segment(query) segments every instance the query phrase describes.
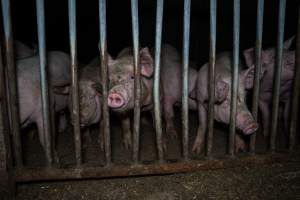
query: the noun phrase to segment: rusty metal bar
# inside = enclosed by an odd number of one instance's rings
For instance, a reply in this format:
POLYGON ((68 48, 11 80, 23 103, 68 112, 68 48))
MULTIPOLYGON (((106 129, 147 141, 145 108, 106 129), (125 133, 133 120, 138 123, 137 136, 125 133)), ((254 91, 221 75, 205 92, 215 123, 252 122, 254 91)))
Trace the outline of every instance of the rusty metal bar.
POLYGON ((275 147, 277 131, 278 119, 279 100, 280 90, 280 84, 281 76, 283 61, 283 48, 284 32, 285 16, 286 0, 280 0, 279 8, 278 25, 277 47, 276 52, 276 54, 275 77, 273 90, 272 109, 271 127, 270 144, 270 149, 271 151, 275 151, 275 147))
POLYGON ((79 99, 78 84, 78 70, 77 53, 77 49, 76 18, 76 0, 69 0, 68 2, 69 18, 69 33, 70 41, 71 63, 71 67, 72 89, 72 112, 74 123, 73 127, 74 127, 75 150, 76 162, 79 166, 82 162, 82 151, 81 142, 80 121, 79 99))
POLYGON ((214 121, 214 103, 215 95, 214 97, 215 89, 215 64, 216 44, 216 25, 217 5, 217 1, 215 0, 210 0, 210 45, 209 66, 209 72, 208 70, 209 76, 209 81, 208 88, 209 94, 208 115, 208 132, 207 139, 206 152, 207 156, 211 156, 213 145, 213 141, 214 121))
POLYGON ((164 0, 157 0, 156 19, 156 27, 155 48, 155 56, 154 81, 153 92, 154 100, 154 104, 155 124, 156 136, 158 155, 158 159, 160 163, 162 163, 164 158, 163 152, 162 135, 161 111, 160 96, 160 72, 161 44, 162 37, 163 15, 163 10, 164 0))
POLYGON ((46 58, 46 51, 45 30, 45 19, 44 4, 44 0, 36 0, 37 19, 38 37, 39 56, 40 66, 40 73, 41 89, 42 103, 43 117, 44 139, 43 144, 46 156, 48 166, 49 165, 51 165, 53 161, 51 143, 51 121, 49 106, 49 98, 48 81, 46 63, 47 63, 46 58))
MULTIPOLYGON (((252 104, 252 114, 255 120, 258 121, 258 111, 259 93, 260 83, 261 63, 262 42, 263 27, 263 23, 264 5, 264 0, 258 0, 257 5, 257 14, 256 35, 256 49, 255 53, 256 59, 255 76, 254 81, 254 86, 252 104)), ((257 133, 253 133, 250 139, 250 152, 253 153, 255 152, 256 134, 257 133)))
POLYGON ((134 83, 134 119, 133 140, 133 159, 134 163, 137 163, 139 158, 139 153, 140 121, 140 106, 141 86, 140 77, 139 56, 139 29, 138 8, 138 0, 131 0, 131 5, 132 25, 133 43, 134 65, 134 72, 135 76, 134 83))
POLYGON ((290 129, 289 144, 289 149, 292 150, 294 149, 295 145, 295 140, 297 128, 298 113, 299 107, 299 103, 300 83, 300 5, 298 8, 298 25, 296 46, 295 61, 295 75, 293 89, 293 96, 292 101, 291 118, 290 129))
POLYGON ((102 91, 102 95, 103 99, 102 106, 103 120, 100 124, 100 130, 104 131, 104 136, 105 154, 106 164, 108 167, 111 163, 111 152, 110 131, 109 111, 107 103, 108 91, 108 76, 107 55, 107 47, 106 26, 106 0, 99 0, 99 16, 100 24, 99 22, 100 34, 100 49, 101 67, 101 71, 102 91))
POLYGON ((16 166, 22 166, 22 148, 20 134, 20 124, 18 104, 18 97, 16 69, 14 59, 13 38, 12 34, 11 15, 11 8, 9 0, 1 0, 2 5, 2 9, 3 21, 5 41, 6 57, 7 83, 8 91, 8 102, 11 120, 10 124, 11 132, 13 136, 13 147, 15 162, 16 166))
POLYGON ((71 168, 60 169, 58 168, 49 169, 45 168, 27 169, 28 168, 16 170, 14 174, 17 182, 40 181, 79 179, 97 178, 116 177, 162 174, 168 174, 184 172, 191 172, 201 170, 207 170, 240 167, 254 167, 258 165, 272 164, 275 163, 299 162, 299 158, 298 154, 281 154, 277 153, 275 154, 271 154, 248 156, 237 158, 212 159, 200 161, 176 162, 175 161, 162 164, 152 163, 154 164, 127 166, 113 166, 109 168, 99 167, 71 168))
POLYGON ((182 132, 183 138, 182 136, 183 152, 183 157, 186 161, 187 160, 189 155, 188 140, 189 125, 188 124, 188 85, 189 57, 189 53, 190 31, 190 18, 191 4, 191 0, 185 0, 184 3, 184 25, 183 30, 183 53, 182 74, 182 132))
POLYGON ((231 99, 230 117, 230 121, 229 140, 229 155, 233 156, 234 154, 234 145, 235 141, 234 141, 236 129, 236 122, 237 102, 239 78, 239 43, 240 35, 239 37, 240 31, 240 0, 234 0, 234 17, 233 22, 234 20, 233 35, 233 47, 234 45, 233 52, 233 57, 232 78, 231 99))

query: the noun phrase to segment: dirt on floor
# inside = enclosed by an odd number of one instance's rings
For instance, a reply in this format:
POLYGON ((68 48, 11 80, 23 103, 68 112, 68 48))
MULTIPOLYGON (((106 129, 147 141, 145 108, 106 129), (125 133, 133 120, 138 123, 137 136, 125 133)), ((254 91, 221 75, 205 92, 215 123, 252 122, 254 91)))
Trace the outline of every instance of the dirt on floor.
POLYGON ((135 177, 127 178, 119 178, 95 180, 74 181, 60 182, 35 183, 18 185, 18 191, 17 200, 24 200, 38 199, 59 200, 116 200, 183 200, 206 199, 300 199, 300 161, 295 163, 277 164, 260 166, 253 168, 238 168, 196 172, 190 173, 160 176, 135 177))
MULTIPOLYGON (((53 182, 27 183, 18 184, 17 189, 17 200, 43 199, 52 200, 83 200, 87 199, 96 200, 138 200, 142 199, 149 200, 167 200, 218 199, 300 199, 300 154, 299 152, 295 157, 299 157, 292 162, 268 165, 263 165, 252 167, 240 167, 227 169, 211 170, 160 176, 128 177, 91 180, 53 182)), ((140 160, 144 162, 156 160, 155 135, 150 118, 146 116, 141 122, 140 160)), ((89 132, 92 137, 85 137, 89 134, 83 131, 83 154, 84 160, 87 165, 104 165, 104 154, 100 150, 98 142, 97 143, 99 133, 97 126, 89 132)), ((119 121, 112 117, 111 122, 112 159, 115 165, 124 164, 129 164, 131 161, 131 150, 125 149, 122 143, 122 136, 119 121)), ((45 158, 43 152, 36 136, 31 137, 27 133, 23 135, 23 147, 25 158, 25 165, 32 167, 45 165, 45 158)), ((75 164, 74 141, 71 128, 64 133, 59 134, 58 139, 58 152, 61 167, 68 166, 75 164)), ((225 155, 227 151, 228 126, 217 124, 214 134, 213 149, 213 156, 225 155)), ((180 133, 177 138, 167 138, 167 149, 165 153, 166 159, 180 159, 182 150, 180 133)), ((191 114, 190 119, 190 131, 189 140, 191 145, 195 138, 197 119, 196 115, 191 114)), ((266 152, 267 147, 267 142, 260 132, 257 136, 256 150, 260 153, 266 152)), ((287 147, 286 135, 280 130, 277 139, 276 147, 281 150, 287 147)), ((203 159, 204 153, 195 156, 190 150, 190 158, 203 159)), ((299 149, 299 138, 297 138, 297 149, 299 149)), ((181 125, 178 119, 177 126, 181 125)), ((250 138, 245 138, 246 143, 250 138)), ((181 130, 179 126, 177 130, 181 130)))

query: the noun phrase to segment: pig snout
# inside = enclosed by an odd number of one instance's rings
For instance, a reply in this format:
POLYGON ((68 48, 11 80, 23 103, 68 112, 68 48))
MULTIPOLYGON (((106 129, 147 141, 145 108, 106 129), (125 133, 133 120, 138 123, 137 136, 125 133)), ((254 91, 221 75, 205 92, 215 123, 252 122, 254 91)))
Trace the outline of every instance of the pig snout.
POLYGON ((237 119, 238 124, 238 128, 246 135, 249 135, 253 133, 258 129, 258 125, 253 118, 250 113, 240 113, 242 114, 238 114, 237 119))
POLYGON ((125 101, 123 96, 119 93, 110 93, 108 96, 108 106, 112 108, 120 108, 125 105, 125 101))

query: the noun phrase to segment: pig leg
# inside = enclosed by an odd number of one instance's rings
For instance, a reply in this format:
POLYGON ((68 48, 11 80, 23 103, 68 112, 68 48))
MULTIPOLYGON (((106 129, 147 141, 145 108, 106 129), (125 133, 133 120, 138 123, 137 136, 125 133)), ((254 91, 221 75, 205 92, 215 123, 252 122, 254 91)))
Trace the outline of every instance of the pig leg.
POLYGON ((130 117, 122 117, 121 121, 122 125, 123 137, 123 142, 126 149, 130 149, 132 145, 131 134, 130 121, 130 117))
MULTIPOLYGON (((163 150, 166 151, 167 149, 167 144, 166 139, 164 134, 162 134, 161 138, 162 136, 162 142, 163 150)), ((154 130, 156 125, 155 122, 155 114, 153 109, 151 112, 153 124, 154 130)))
POLYGON ((172 136, 170 137, 175 138, 177 137, 177 133, 174 126, 174 110, 172 101, 165 100, 164 103, 164 117, 166 125, 166 131, 167 135, 172 136))
POLYGON ((199 122, 196 139, 195 139, 192 150, 193 152, 200 153, 201 149, 203 148, 203 144, 204 142, 207 123, 207 112, 202 103, 198 102, 198 106, 199 122))
POLYGON ((260 101, 259 102, 259 107, 261 111, 262 115, 263 132, 263 133, 266 138, 269 134, 269 129, 270 117, 270 113, 269 106, 266 102, 260 101))
POLYGON ((246 152, 247 148, 245 141, 244 141, 240 135, 236 133, 235 136, 235 152, 238 153, 239 151, 244 152, 246 152))

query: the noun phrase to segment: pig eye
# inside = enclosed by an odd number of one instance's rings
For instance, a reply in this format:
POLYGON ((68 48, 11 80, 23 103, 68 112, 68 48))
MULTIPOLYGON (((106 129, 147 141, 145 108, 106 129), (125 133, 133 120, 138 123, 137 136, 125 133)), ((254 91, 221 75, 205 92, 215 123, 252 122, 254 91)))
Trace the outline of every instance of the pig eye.
POLYGON ((134 79, 134 76, 132 75, 130 75, 130 79, 134 79))

